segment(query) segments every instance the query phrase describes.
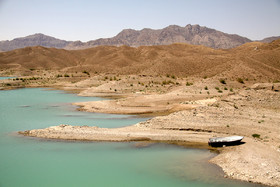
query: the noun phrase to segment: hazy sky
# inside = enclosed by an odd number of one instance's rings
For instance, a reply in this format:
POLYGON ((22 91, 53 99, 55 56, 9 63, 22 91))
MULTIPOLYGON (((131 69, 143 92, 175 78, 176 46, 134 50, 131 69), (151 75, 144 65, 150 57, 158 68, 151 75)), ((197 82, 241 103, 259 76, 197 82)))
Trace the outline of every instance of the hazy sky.
POLYGON ((280 0, 0 0, 0 40, 10 40, 14 38, 30 35, 36 33, 43 33, 60 39, 88 41, 94 39, 110 37, 114 36, 123 29, 129 28, 139 30, 145 28, 160 29, 173 24, 184 26, 188 24, 197 24, 219 30, 226 33, 237 34, 256 40, 271 36, 280 36, 280 0))

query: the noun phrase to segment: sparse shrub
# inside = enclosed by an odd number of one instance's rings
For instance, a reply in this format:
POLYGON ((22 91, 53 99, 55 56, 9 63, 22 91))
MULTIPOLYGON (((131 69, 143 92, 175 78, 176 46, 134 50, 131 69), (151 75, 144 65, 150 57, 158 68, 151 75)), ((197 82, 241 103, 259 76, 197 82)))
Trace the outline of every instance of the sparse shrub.
POLYGON ((176 79, 175 75, 172 75, 171 77, 172 79, 176 79))
POLYGON ((168 74, 165 76, 169 78, 171 76, 168 74))
POLYGON ((176 84, 172 81, 170 80, 166 83, 171 84, 176 84))
POLYGON ((186 86, 190 86, 194 84, 189 82, 188 82, 187 81, 186 86))
POLYGON ((230 92, 233 92, 233 88, 230 88, 230 92))
POLYGON ((237 78, 237 81, 242 84, 244 84, 244 80, 241 78, 237 78))
POLYGON ((133 87, 133 84, 130 84, 131 87, 133 87))
POLYGON ((264 122, 264 120, 259 120, 258 123, 260 123, 264 122))
POLYGON ((228 90, 226 86, 224 89, 224 90, 228 90))
MULTIPOLYGON (((55 77, 59 78, 60 77, 64 77, 60 74, 59 74, 55 77)), ((22 80, 22 79, 21 78, 21 80, 22 80)))
POLYGON ((165 79, 163 82, 162 80, 162 85, 173 84, 175 83, 170 80, 166 81, 165 79))
POLYGON ((7 86, 13 86, 9 83, 4 84, 7 86))
POLYGON ((226 84, 226 83, 225 79, 219 79, 220 83, 225 84, 226 84))
POLYGON ((81 73, 83 73, 89 75, 91 74, 85 70, 81 73))
POLYGON ((214 107, 218 107, 217 108, 219 107, 219 103, 215 103, 211 105, 214 107))
POLYGON ((71 77, 67 74, 65 74, 64 77, 71 77))
POLYGON ((208 90, 208 87, 206 86, 205 85, 204 90, 208 90))
POLYGON ((216 90, 220 90, 220 88, 219 87, 215 87, 216 90))
POLYGON ((261 135, 259 134, 252 134, 252 137, 256 138, 260 138, 261 135))
POLYGON ((206 79, 209 77, 205 76, 202 78, 206 79))
POLYGON ((222 90, 218 90, 218 93, 223 93, 223 91, 222 90))
POLYGON ((38 80, 40 78, 38 77, 33 77, 29 78, 29 80, 38 80))

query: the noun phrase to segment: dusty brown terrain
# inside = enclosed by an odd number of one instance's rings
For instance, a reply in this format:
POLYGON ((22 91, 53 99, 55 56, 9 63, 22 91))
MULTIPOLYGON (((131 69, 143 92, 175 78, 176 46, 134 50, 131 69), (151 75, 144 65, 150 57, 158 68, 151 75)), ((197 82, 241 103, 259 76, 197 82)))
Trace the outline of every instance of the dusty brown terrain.
POLYGON ((107 46, 103 46, 82 50, 70 51, 59 49, 39 47, 29 47, 12 51, 0 53, 0 75, 7 75, 30 76, 43 75, 48 78, 55 78, 59 75, 67 75, 71 78, 89 74, 92 76, 99 74, 132 75, 158 76, 173 75, 177 77, 188 77, 193 76, 202 78, 205 77, 212 77, 218 75, 233 80, 239 77, 245 79, 263 81, 273 81, 279 79, 280 69, 279 59, 280 57, 280 39, 268 44, 255 42, 245 44, 239 47, 228 50, 217 50, 201 46, 196 46, 185 44, 175 44, 163 46, 145 46, 136 48, 124 46, 119 47, 107 46))
POLYGON ((91 112, 135 114, 158 116, 147 121, 128 127, 113 129, 107 129, 95 127, 61 125, 45 129, 29 130, 19 133, 29 136, 45 138, 80 140, 111 141, 156 141, 179 142, 207 146, 208 139, 212 137, 236 135, 244 136, 244 144, 238 146, 219 148, 220 154, 210 161, 222 167, 226 175, 231 178, 260 183, 272 186, 280 186, 280 91, 280 45, 279 40, 269 44, 251 43, 229 50, 216 50, 200 46, 194 46, 182 44, 176 44, 168 46, 144 47, 133 48, 129 47, 100 47, 79 51, 69 51, 37 47, 0 53, 0 71, 2 75, 19 77, 9 80, 0 80, 0 89, 11 89, 23 87, 46 87, 62 89, 77 93, 82 96, 97 96, 115 98, 111 100, 80 103, 75 103, 82 110, 91 112))

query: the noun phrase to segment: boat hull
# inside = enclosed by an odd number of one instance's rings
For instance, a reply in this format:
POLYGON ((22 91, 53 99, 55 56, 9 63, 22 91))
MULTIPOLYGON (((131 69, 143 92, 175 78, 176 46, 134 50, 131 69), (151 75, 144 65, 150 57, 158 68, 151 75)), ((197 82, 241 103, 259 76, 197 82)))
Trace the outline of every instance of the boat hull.
POLYGON ((233 136, 231 137, 224 137, 214 138, 210 138, 208 144, 209 146, 216 147, 230 146, 239 145, 243 143, 241 142, 243 138, 242 136, 233 136))

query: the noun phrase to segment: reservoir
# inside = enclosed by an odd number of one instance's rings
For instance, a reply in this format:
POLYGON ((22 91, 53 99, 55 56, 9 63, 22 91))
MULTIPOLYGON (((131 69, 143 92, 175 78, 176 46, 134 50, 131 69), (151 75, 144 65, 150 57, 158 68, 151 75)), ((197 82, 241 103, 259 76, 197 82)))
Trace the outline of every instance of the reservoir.
POLYGON ((208 163, 208 159, 216 155, 208 150, 200 149, 194 149, 161 143, 155 144, 145 144, 138 142, 127 142, 123 143, 109 142, 58 141, 27 137, 19 135, 15 132, 26 130, 42 128, 63 124, 96 126, 109 128, 120 127, 134 124, 147 119, 134 116, 91 113, 78 111, 76 107, 71 105, 72 102, 77 102, 97 100, 101 100, 101 98, 88 97, 81 97, 61 91, 38 88, 23 89, 4 91, 0 91, 0 146, 1 150, 0 159, 0 187, 27 187, 38 186, 42 187, 57 186, 61 187, 82 186, 88 187, 93 186, 127 186, 131 187, 135 186, 184 187, 182 186, 195 187, 223 187, 227 186, 236 187, 240 187, 261 186, 255 184, 245 183, 224 178, 220 168, 214 165, 208 163))
POLYGON ((0 77, 0 80, 11 79, 16 78, 14 77, 0 77))

